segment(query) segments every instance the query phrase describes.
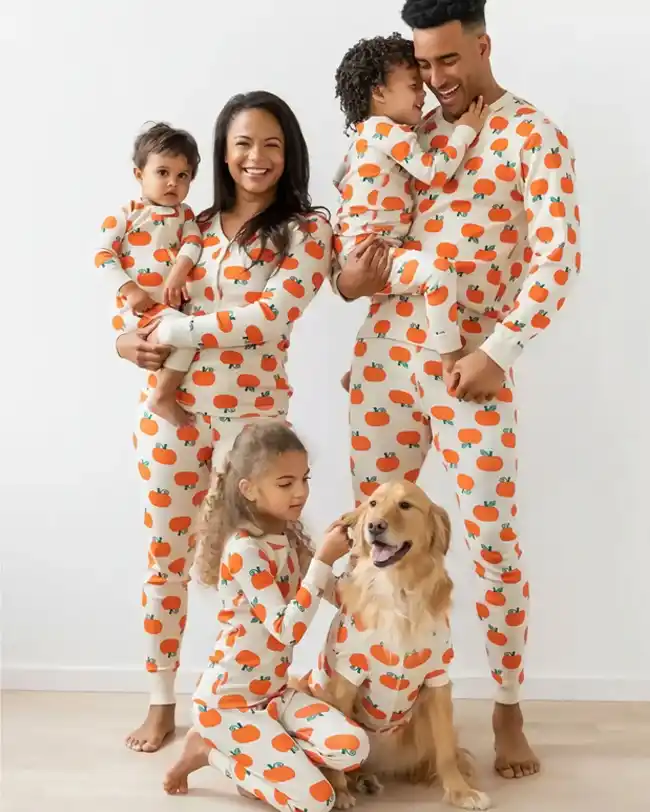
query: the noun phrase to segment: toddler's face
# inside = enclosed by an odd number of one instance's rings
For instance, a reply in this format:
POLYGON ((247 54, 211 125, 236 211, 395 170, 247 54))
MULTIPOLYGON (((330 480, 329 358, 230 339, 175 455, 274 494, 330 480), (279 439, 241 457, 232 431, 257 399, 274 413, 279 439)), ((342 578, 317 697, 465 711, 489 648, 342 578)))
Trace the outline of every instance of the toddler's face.
POLYGON ((190 165, 185 157, 181 155, 172 155, 168 153, 150 154, 145 166, 142 170, 135 168, 134 173, 142 188, 142 195, 156 205, 173 207, 183 202, 187 196, 190 188, 192 174, 190 165))
POLYGON ((377 111, 387 116, 399 124, 414 126, 420 123, 425 99, 425 92, 423 83, 418 68, 401 65, 393 68, 387 77, 386 85, 380 89, 381 102, 377 111))

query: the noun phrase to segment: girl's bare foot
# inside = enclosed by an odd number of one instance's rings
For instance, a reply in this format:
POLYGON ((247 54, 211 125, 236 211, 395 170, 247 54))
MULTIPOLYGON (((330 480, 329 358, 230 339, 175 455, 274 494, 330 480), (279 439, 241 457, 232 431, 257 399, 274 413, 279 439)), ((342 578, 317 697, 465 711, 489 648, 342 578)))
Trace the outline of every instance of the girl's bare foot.
POLYGON ((191 730, 186 736, 183 753, 180 758, 172 768, 167 773, 163 785, 166 793, 172 795, 186 795, 188 791, 188 776, 193 772, 209 765, 209 754, 211 749, 198 732, 191 730))
POLYGON ((191 425, 194 421, 194 416, 181 407, 176 400, 176 396, 175 392, 167 396, 158 396, 155 389, 151 394, 148 400, 147 405, 150 411, 175 426, 180 427, 191 425))
POLYGON ((125 741, 126 746, 134 751, 152 753, 160 749, 165 740, 175 732, 175 705, 151 705, 148 714, 143 725, 131 733, 125 741))
POLYGON ((493 726, 495 737, 495 769, 505 779, 518 779, 539 773, 541 768, 540 762, 530 746, 524 732, 524 719, 519 705, 507 705, 495 704, 493 719, 493 726))

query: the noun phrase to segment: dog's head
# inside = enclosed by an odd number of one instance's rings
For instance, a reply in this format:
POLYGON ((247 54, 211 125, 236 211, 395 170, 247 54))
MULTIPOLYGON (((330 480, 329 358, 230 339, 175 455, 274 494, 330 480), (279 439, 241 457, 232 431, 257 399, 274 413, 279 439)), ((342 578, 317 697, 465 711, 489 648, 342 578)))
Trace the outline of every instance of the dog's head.
POLYGON ((445 510, 432 502, 418 486, 405 481, 397 481, 381 485, 368 500, 354 512, 345 517, 346 523, 353 528, 354 540, 352 555, 360 560, 369 559, 376 568, 385 569, 393 567, 404 568, 417 566, 426 558, 444 558, 449 548, 451 531, 449 517, 445 510))

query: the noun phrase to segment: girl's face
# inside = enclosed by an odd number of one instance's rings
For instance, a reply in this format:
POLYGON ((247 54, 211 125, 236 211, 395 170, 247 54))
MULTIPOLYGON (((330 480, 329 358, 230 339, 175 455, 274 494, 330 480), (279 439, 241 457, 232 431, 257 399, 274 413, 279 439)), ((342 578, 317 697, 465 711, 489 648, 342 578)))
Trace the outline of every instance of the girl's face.
POLYGON ((276 187, 284 171, 285 163, 285 140, 283 130, 275 117, 264 109, 243 110, 233 118, 228 132, 225 159, 232 177, 238 189, 254 196, 266 196, 276 187))
POLYGON ((253 480, 241 480, 240 489, 245 498, 253 503, 256 513, 271 532, 282 532, 286 523, 298 521, 309 495, 309 468, 307 455, 300 451, 288 451, 273 458, 266 467, 262 474, 253 480))

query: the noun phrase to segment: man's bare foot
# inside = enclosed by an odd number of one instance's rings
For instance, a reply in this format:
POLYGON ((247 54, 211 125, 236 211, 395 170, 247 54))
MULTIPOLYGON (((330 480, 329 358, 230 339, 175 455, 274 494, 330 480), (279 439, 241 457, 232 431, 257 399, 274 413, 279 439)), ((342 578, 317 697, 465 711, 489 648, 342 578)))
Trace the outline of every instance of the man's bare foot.
POLYGON ((493 728, 495 736, 495 769, 504 779, 518 779, 539 773, 541 768, 540 762, 528 743, 524 730, 524 720, 520 705, 504 705, 496 703, 494 708, 493 719, 493 728))
POLYGON ((180 427, 190 425, 194 422, 194 416, 182 408, 176 400, 175 393, 170 396, 161 396, 157 395, 154 389, 148 400, 147 405, 150 411, 176 427, 180 427))
POLYGON ((175 705, 151 705, 148 714, 143 725, 131 733, 125 741, 126 746, 134 751, 152 753, 160 749, 165 740, 175 732, 175 705))
POLYGON ((191 773, 209 765, 210 748, 198 732, 190 730, 185 739, 183 754, 176 763, 166 774, 163 786, 166 793, 172 795, 186 795, 188 791, 188 777, 191 773))

